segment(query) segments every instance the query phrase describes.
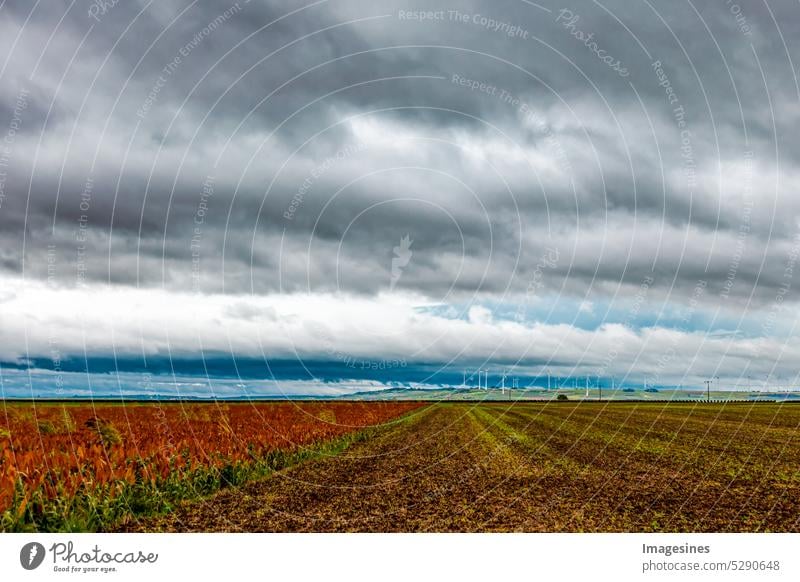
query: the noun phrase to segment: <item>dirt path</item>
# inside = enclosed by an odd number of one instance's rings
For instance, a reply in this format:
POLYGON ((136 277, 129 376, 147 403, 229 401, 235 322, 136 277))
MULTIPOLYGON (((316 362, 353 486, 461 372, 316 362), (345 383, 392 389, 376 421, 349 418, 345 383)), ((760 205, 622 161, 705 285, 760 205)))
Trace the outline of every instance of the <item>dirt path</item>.
POLYGON ((238 489, 226 490, 207 500, 183 506, 169 515, 130 525, 138 531, 703 531, 799 530, 800 507, 800 458, 797 427, 800 420, 800 407, 773 408, 672 408, 644 406, 463 405, 434 405, 416 412, 337 456, 309 462, 238 489))

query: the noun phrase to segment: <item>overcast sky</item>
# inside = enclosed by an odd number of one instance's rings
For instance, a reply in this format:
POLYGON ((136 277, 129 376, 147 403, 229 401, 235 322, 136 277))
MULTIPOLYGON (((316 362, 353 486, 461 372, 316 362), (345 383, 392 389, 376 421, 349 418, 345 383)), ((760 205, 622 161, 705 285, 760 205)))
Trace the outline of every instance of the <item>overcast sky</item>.
POLYGON ((0 363, 19 364, 75 358, 160 358, 196 361, 226 355, 253 359, 375 363, 392 366, 515 368, 526 373, 591 374, 664 384, 696 384, 713 375, 739 385, 753 378, 787 384, 795 382, 800 353, 795 331, 800 281, 800 88, 795 70, 800 34, 800 8, 796 2, 636 2, 420 1, 216 2, 0 1, 0 363))

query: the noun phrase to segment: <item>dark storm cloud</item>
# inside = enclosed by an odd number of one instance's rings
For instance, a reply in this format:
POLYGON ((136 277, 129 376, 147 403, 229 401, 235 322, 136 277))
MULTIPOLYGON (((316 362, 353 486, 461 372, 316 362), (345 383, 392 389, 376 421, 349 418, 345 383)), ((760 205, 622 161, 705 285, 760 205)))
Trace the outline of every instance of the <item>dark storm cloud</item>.
POLYGON ((343 290, 371 294, 389 288, 394 247, 408 233, 414 258, 396 287, 438 297, 448 293, 523 294, 546 246, 559 248, 563 260, 547 274, 545 285, 582 296, 590 287, 633 289, 652 273, 665 291, 688 297, 698 278, 718 293, 728 283, 731 297, 768 302, 775 297, 797 228, 798 143, 793 128, 800 117, 797 87, 790 55, 796 53, 798 11, 788 2, 743 5, 737 13, 727 3, 542 3, 543 8, 525 2, 324 2, 313 5, 254 1, 229 2, 91 3, 32 6, 25 2, 6 2, 0 12, 3 61, 0 139, 7 133, 21 89, 27 102, 8 152, 9 165, 0 212, 3 269, 21 272, 24 239, 26 276, 47 277, 49 255, 60 285, 82 278, 123 284, 185 288, 195 283, 207 291, 343 290), (421 22, 407 15, 427 10, 431 17, 421 22))

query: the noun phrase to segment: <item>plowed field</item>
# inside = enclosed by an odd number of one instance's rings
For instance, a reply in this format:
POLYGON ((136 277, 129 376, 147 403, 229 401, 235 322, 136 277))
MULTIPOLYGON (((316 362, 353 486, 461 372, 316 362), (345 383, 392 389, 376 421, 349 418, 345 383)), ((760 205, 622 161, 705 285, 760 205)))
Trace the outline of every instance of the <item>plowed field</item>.
POLYGON ((126 529, 152 531, 440 531, 800 531, 800 406, 773 404, 539 403, 489 404, 435 404, 413 412, 400 422, 382 427, 366 440, 356 442, 338 455, 315 459, 237 488, 231 488, 203 501, 186 504, 166 515, 130 523, 126 529))

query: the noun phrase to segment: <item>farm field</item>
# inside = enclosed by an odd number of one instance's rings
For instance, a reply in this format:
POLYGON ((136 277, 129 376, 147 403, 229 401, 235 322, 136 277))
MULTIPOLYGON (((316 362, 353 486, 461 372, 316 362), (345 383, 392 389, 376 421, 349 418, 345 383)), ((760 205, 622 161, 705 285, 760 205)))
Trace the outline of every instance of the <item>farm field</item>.
POLYGON ((462 403, 432 404, 380 429, 335 456, 314 459, 239 488, 228 488, 205 500, 181 505, 169 514, 128 522, 121 529, 129 531, 456 531, 606 532, 643 531, 689 532, 800 531, 800 406, 784 404, 567 403, 462 403))
POLYGON ((168 511, 179 501, 205 496, 223 487, 238 485, 310 458, 335 454, 351 443, 368 436, 371 427, 389 422, 421 405, 413 402, 358 403, 354 402, 211 403, 56 403, 4 402, 0 409, 0 531, 93 531, 122 526, 133 517, 168 511))

